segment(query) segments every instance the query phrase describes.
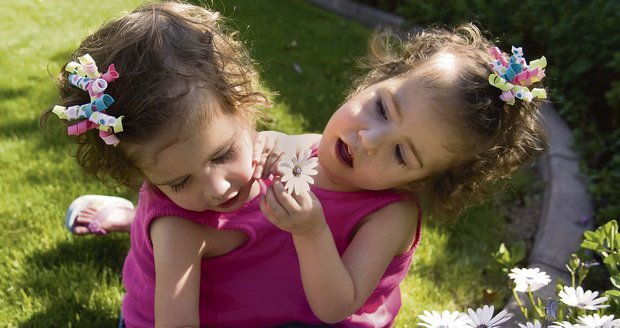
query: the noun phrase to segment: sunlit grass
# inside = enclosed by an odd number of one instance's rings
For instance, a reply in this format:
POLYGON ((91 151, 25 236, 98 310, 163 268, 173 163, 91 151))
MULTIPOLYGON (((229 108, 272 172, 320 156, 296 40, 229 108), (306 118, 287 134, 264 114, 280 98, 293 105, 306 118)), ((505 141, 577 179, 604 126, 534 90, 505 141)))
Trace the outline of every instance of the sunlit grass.
POLYGON ((116 193, 133 198, 133 193, 105 188, 82 174, 71 157, 69 145, 61 133, 43 134, 38 127, 38 118, 41 111, 56 100, 54 85, 50 76, 56 74, 83 37, 101 25, 105 20, 137 5, 138 1, 104 1, 98 2, 9 0, 4 1, 0 16, 0 130, 0 239, 4 245, 0 249, 0 321, 3 326, 47 327, 56 326, 110 327, 115 325, 123 292, 120 276, 122 262, 128 248, 128 236, 76 239, 66 232, 62 224, 62 218, 67 205, 76 195, 95 192, 116 193))
MULTIPOLYGON (((117 0, 88 2, 52 0, 4 0, 0 18, 0 167, 0 258, 0 322, 10 327, 115 327, 123 292, 120 274, 124 257, 128 249, 128 235, 74 237, 65 230, 62 222, 66 207, 75 196, 87 193, 115 194, 135 200, 135 193, 122 189, 107 188, 82 173, 70 154, 72 150, 67 138, 55 127, 47 134, 38 128, 38 118, 41 111, 56 101, 55 88, 51 77, 57 73, 81 39, 101 25, 104 21, 136 6, 140 1, 117 0)), ((370 29, 299 0, 277 1, 221 1, 214 2, 231 21, 251 47, 254 56, 261 65, 266 86, 280 94, 275 100, 273 128, 292 133, 319 132, 342 100, 353 72, 354 58, 364 53, 370 29), (301 67, 301 74, 294 69, 294 63, 301 67)), ((483 289, 500 290, 503 278, 487 268, 491 261, 489 254, 496 249, 506 233, 503 221, 492 206, 478 209, 452 226, 425 223, 422 242, 415 255, 411 273, 403 287, 403 307, 397 326, 414 326, 419 313, 426 309, 461 309, 481 300, 483 289)))

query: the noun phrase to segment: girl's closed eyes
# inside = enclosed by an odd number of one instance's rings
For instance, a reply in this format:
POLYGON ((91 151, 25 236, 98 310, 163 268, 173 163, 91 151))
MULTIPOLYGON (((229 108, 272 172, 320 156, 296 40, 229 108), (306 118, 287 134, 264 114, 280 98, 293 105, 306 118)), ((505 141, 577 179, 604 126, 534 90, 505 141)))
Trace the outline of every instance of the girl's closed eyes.
POLYGON ((191 176, 188 176, 178 183, 173 184, 169 185, 173 192, 178 193, 183 190, 183 189, 191 180, 191 176))
POLYGON ((396 160, 403 168, 407 166, 407 164, 404 158, 400 145, 396 145, 395 147, 394 156, 396 160))
MULTIPOLYGON (((224 164, 230 160, 233 159, 236 153, 236 148, 233 146, 229 146, 229 147, 212 159, 211 162, 218 164, 224 164)), ((187 176, 181 181, 177 183, 171 184, 169 185, 173 192, 178 193, 182 191, 191 181, 191 176, 187 176)))
POLYGON ((211 161, 216 164, 223 164, 232 159, 233 159, 236 153, 236 150, 234 145, 230 145, 225 151, 220 154, 216 155, 211 161))
MULTIPOLYGON (((400 145, 396 145, 394 149, 394 158, 396 159, 397 163, 403 167, 404 167, 408 166, 404 158, 400 145)), ((386 121, 388 120, 388 116, 387 111, 383 102, 379 97, 376 102, 376 106, 378 114, 386 121)))

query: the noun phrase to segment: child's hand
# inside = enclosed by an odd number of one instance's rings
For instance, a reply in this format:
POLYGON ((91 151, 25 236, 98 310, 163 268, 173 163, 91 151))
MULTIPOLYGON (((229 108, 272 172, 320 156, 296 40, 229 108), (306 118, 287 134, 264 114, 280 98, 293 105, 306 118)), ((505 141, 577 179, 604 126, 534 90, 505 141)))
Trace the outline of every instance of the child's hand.
POLYGON ((272 173, 276 172, 274 164, 277 163, 281 155, 286 151, 288 151, 287 146, 285 143, 286 139, 286 135, 282 133, 274 131, 263 131, 258 133, 258 135, 254 145, 253 158, 253 163, 256 163, 255 169, 253 175, 255 179, 267 178, 272 173))
POLYGON ((316 234, 320 233, 324 229, 328 229, 320 202, 312 192, 304 192, 300 195, 290 194, 285 190, 284 186, 279 179, 275 179, 272 186, 268 188, 265 196, 261 201, 260 207, 268 220, 281 229, 298 236, 316 234))

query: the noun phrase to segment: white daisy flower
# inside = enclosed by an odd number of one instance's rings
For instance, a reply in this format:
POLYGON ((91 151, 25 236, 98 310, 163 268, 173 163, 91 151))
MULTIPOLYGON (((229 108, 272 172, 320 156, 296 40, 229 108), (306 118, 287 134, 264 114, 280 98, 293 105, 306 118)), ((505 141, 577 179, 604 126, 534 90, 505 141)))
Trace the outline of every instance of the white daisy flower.
POLYGON ((302 154, 297 156, 286 153, 282 155, 282 158, 279 164, 278 169, 283 175, 281 179, 281 182, 285 183, 285 188, 290 195, 293 191, 297 195, 310 190, 309 184, 313 184, 315 180, 310 176, 319 173, 314 169, 318 164, 318 160, 316 157, 310 158, 311 154, 311 149, 302 154))
POLYGON ((558 322, 554 322, 553 324, 549 325, 549 328, 584 328, 586 327, 579 324, 574 324, 570 322, 566 321, 560 321, 558 322))
POLYGON ((616 328, 620 327, 620 319, 613 320, 615 316, 611 315, 603 315, 602 317, 595 313, 595 314, 591 315, 587 315, 578 317, 577 322, 588 328, 616 328))
POLYGON ((423 314, 417 316, 425 322, 423 323, 418 323, 418 325, 423 326, 427 328, 467 328, 470 320, 467 316, 462 313, 456 311, 454 312, 450 312, 446 310, 441 313, 441 314, 435 311, 430 312, 425 310, 423 314))
POLYGON ((588 290, 584 292, 583 288, 579 285, 576 289, 568 286, 565 286, 563 290, 559 292, 558 296, 559 296, 561 301, 567 305, 587 310, 597 310, 597 309, 609 307, 609 305, 599 304, 607 301, 607 297, 596 298, 599 293, 588 290))
POLYGON ((526 268, 522 269, 518 268, 513 268, 509 274, 509 277, 514 281, 516 285, 515 290, 518 292, 527 292, 531 287, 531 291, 535 291, 547 285, 550 281, 550 277, 545 272, 541 272, 539 268, 526 268))
POLYGON ((499 327, 499 325, 509 320, 511 317, 507 315, 507 311, 503 310, 493 317, 494 311, 494 307, 492 306, 484 305, 483 308, 479 308, 474 312, 470 307, 468 310, 469 317, 471 320, 470 326, 476 328, 488 328, 499 327))
POLYGON ((520 323, 518 323, 519 327, 524 328, 541 328, 541 324, 536 318, 533 323, 528 322, 527 321, 525 325, 520 323))

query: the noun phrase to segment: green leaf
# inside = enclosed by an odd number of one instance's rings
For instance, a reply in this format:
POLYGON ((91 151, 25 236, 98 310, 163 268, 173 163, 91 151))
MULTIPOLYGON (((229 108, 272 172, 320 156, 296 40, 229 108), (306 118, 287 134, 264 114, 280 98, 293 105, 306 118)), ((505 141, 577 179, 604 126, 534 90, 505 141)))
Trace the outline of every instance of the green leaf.
POLYGON ((599 252, 605 251, 604 250, 604 249, 600 243, 587 240, 585 240, 581 243, 581 247, 587 249, 593 250, 599 252))
POLYGON ((615 254, 611 254, 607 256, 607 257, 603 259, 603 262, 609 271, 611 276, 613 276, 620 273, 620 254, 616 253, 615 254))
MULTIPOLYGON (((620 274, 618 274, 609 278, 612 284, 613 285, 617 288, 620 289, 620 274)), ((616 292, 620 293, 620 291, 613 291, 616 292)))
POLYGON ((606 291, 606 295, 609 299, 610 298, 620 299, 620 290, 608 290, 606 291))
POLYGON ((519 241, 512 246, 510 252, 512 255, 511 261, 514 265, 515 264, 519 262, 525 258, 526 250, 526 246, 524 242, 523 241, 519 241))

